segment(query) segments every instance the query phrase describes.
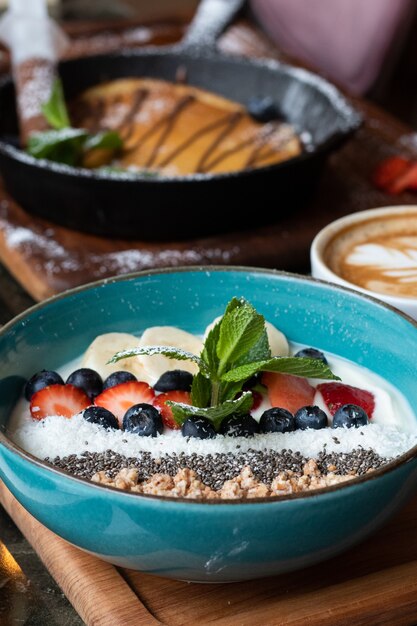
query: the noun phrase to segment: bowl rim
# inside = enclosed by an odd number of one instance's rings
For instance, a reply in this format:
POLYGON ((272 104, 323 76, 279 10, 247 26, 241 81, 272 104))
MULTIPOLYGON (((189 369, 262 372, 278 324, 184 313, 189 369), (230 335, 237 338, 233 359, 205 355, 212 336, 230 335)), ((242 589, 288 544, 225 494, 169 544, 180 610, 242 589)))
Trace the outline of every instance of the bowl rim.
MULTIPOLYGON (((252 504, 273 503, 295 500, 303 500, 336 492, 376 480, 380 477, 417 458, 417 444, 401 455, 369 473, 332 485, 307 491, 283 495, 245 499, 241 498, 231 499, 209 499, 166 496, 130 492, 73 475, 68 472, 32 455, 16 444, 0 429, 0 459, 2 445, 25 461, 70 480, 93 488, 104 489, 110 493, 118 494, 123 498, 142 498, 149 500, 215 506, 234 504, 247 506, 252 504)), ((91 282, 60 293, 34 305, 13 318, 0 328, 0 337, 8 333, 16 324, 52 303, 59 301, 70 295, 81 293, 88 290, 102 286, 160 274, 203 272, 215 273, 226 272, 257 273, 293 279, 297 281, 316 284, 349 294, 357 299, 367 301, 382 308, 387 309, 403 318, 417 330, 417 321, 395 307, 367 294, 331 282, 300 274, 267 268, 244 266, 199 265, 162 268, 140 271, 91 282)))
MULTIPOLYGON (((216 183, 221 181, 238 179, 243 176, 255 176, 268 172, 285 169, 295 163, 308 161, 315 156, 325 154, 337 148, 342 141, 349 138, 363 123, 363 116, 351 100, 338 87, 321 76, 309 70, 271 58, 247 58, 224 54, 219 51, 210 49, 196 54, 194 50, 174 46, 149 46, 134 50, 128 48, 117 51, 63 60, 60 65, 80 64, 104 58, 163 57, 169 55, 205 61, 226 62, 234 64, 238 67, 252 66, 274 72, 281 72, 294 80, 309 86, 326 97, 339 119, 339 127, 323 141, 314 145, 312 149, 303 149, 299 155, 283 161, 255 168, 248 168, 231 172, 207 173, 194 173, 178 176, 147 177, 126 172, 106 172, 68 165, 46 159, 37 159, 25 151, 8 143, 0 135, 0 153, 18 163, 57 175, 64 175, 74 179, 89 180, 103 183, 112 182, 134 185, 139 183, 149 186, 155 185, 174 186, 180 183, 209 182, 216 183)), ((13 81, 11 75, 7 73, 0 81, 0 89, 13 81)), ((299 137, 304 129, 298 132, 299 137)))

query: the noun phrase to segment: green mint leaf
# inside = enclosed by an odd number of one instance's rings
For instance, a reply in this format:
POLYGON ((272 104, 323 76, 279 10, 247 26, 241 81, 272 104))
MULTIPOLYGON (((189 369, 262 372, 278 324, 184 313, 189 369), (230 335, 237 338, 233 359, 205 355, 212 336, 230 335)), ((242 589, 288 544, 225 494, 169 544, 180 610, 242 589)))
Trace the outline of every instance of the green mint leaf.
POLYGON ((50 98, 46 103, 42 105, 42 111, 46 119, 52 128, 58 130, 70 127, 71 125, 69 117, 63 92, 61 80, 57 79, 54 82, 50 98))
POLYGON ((222 377, 222 381, 229 382, 236 382, 248 379, 253 375, 261 371, 267 371, 285 373, 302 377, 323 379, 330 380, 340 380, 340 378, 332 373, 329 367, 320 360, 296 357, 275 357, 265 361, 260 361, 243 365, 228 371, 222 377))
MULTIPOLYGON (((243 307, 248 302, 243 298, 241 298, 233 297, 229 302, 226 307, 225 311, 223 315, 225 315, 234 311, 235 309, 243 307)), ((220 319, 219 322, 221 321, 220 319)))
POLYGON ((267 333, 265 327, 259 339, 253 347, 244 355, 237 361, 235 365, 241 365, 257 361, 269 360, 271 357, 271 352, 268 338, 267 333))
POLYGON ((224 382, 220 384, 219 395, 219 402, 224 402, 227 400, 233 400, 236 396, 242 389, 243 383, 245 381, 240 381, 236 382, 224 382))
POLYGON ((265 328, 265 321, 263 316, 257 313, 255 309, 247 302, 243 302, 241 306, 238 306, 224 315, 220 323, 220 327, 219 338, 217 344, 217 355, 220 361, 218 370, 220 374, 229 368, 232 364, 236 362, 250 351, 260 338, 265 328))
POLYGON ((188 417, 195 416, 205 417, 211 420, 217 429, 224 418, 234 413, 244 414, 249 412, 252 406, 253 400, 251 392, 246 392, 237 399, 227 401, 214 407, 200 408, 182 403, 177 403, 170 401, 165 402, 171 407, 174 418, 178 424, 182 424, 188 417))
POLYGON ((209 332, 204 342, 204 346, 201 355, 202 359, 206 365, 208 371, 211 378, 216 379, 219 365, 219 359, 217 355, 217 344, 219 339, 220 329, 221 320, 219 320, 209 332))
MULTIPOLYGON (((209 332, 205 340, 203 350, 201 356, 205 362, 210 372, 212 378, 216 381, 220 360, 217 351, 217 345, 219 341, 221 323, 222 323, 224 316, 230 314, 234 311, 248 305, 248 304, 244 299, 240 299, 233 297, 227 305, 223 315, 216 323, 209 332)), ((263 351, 259 353, 258 358, 253 358, 250 360, 260 360, 270 358, 269 345, 267 354, 263 351)), ((268 345, 267 336, 266 341, 268 345)))
POLYGON ((93 135, 89 135, 84 145, 84 150, 86 151, 96 149, 101 149, 118 150, 122 148, 123 142, 119 134, 115 131, 104 131, 93 135))
POLYGON ((33 156, 40 159, 46 159, 70 165, 76 165, 79 160, 84 143, 87 137, 87 131, 80 129, 67 128, 60 130, 54 130, 37 133, 32 134, 28 141, 27 151, 33 156))
POLYGON ((205 377, 199 372, 193 377, 193 380, 191 390, 191 405, 201 408, 209 406, 210 402, 211 392, 211 383, 209 379, 205 377))
MULTIPOLYGON (((266 329, 264 329, 259 339, 252 348, 237 361, 235 365, 242 365, 250 362, 271 359, 271 353, 266 329)), ((257 312, 254 307, 243 298, 239 299, 234 297, 226 307, 225 314, 233 311, 237 308, 241 308, 248 305, 257 315, 257 312)))
POLYGON ((144 346, 117 352, 108 362, 108 364, 116 363, 120 360, 135 356, 148 355, 146 356, 162 355, 172 359, 181 360, 188 360, 196 363, 202 372, 202 373, 206 372, 206 367, 202 360, 197 356, 189 352, 176 347, 162 346, 144 346))

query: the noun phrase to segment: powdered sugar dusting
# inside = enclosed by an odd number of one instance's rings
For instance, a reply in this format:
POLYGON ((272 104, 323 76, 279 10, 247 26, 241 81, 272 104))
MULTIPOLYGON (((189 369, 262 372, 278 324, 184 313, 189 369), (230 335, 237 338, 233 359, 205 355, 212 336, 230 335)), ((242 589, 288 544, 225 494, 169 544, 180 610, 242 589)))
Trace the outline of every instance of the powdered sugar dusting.
MULTIPOLYGON (((126 249, 97 252, 91 249, 87 240, 84 247, 69 248, 59 243, 55 229, 51 227, 40 231, 22 226, 11 226, 6 219, 1 219, 3 235, 8 249, 19 249, 31 263, 31 268, 40 275, 58 278, 62 276, 74 276, 70 284, 75 285, 79 283, 79 273, 85 271, 91 280, 159 267, 174 267, 184 265, 196 266, 204 264, 232 264, 238 260, 242 250, 236 244, 224 248, 212 245, 208 242, 204 245, 191 244, 166 247, 162 249, 159 245, 145 244, 141 247, 130 247, 126 243, 126 249)), ((1 204, 1 213, 7 216, 8 206, 7 200, 1 204)))

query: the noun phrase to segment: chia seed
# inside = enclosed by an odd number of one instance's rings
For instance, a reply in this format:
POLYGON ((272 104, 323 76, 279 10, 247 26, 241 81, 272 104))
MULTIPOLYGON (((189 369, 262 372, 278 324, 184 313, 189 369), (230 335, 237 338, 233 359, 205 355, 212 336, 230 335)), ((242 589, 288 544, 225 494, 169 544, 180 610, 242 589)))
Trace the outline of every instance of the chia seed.
MULTIPOLYGON (((276 476, 282 472, 290 470, 296 475, 302 476, 305 463, 309 460, 297 452, 289 450, 263 452, 252 450, 235 453, 220 453, 205 456, 196 454, 188 455, 184 453, 169 455, 153 458, 149 452, 142 452, 138 457, 128 457, 109 450, 102 453, 84 452, 79 456, 73 455, 44 459, 54 466, 79 477, 90 479, 97 472, 104 471, 109 478, 114 478, 122 468, 135 467, 139 473, 139 481, 143 481, 158 473, 173 476, 182 468, 193 469, 203 483, 215 490, 221 489, 225 481, 235 478, 245 466, 249 466, 257 479, 269 486, 276 476)), ((324 450, 317 457, 318 468, 324 474, 328 474, 330 465, 335 473, 343 475, 362 475, 387 463, 389 459, 382 457, 370 449, 358 448, 349 453, 329 453, 324 450)))

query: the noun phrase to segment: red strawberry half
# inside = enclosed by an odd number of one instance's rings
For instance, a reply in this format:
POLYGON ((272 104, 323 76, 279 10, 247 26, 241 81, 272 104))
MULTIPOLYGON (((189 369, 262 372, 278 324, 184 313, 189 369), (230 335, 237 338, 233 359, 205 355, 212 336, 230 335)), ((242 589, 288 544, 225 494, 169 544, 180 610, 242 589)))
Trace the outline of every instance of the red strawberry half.
POLYGON ((394 179, 387 189, 388 193, 395 194, 401 193, 406 190, 415 190, 417 187, 417 162, 412 162, 403 172, 394 179))
POLYGON ((69 384, 64 385, 60 384, 55 384, 43 388, 34 394, 31 399, 30 406, 30 411, 33 418, 40 420, 48 416, 58 415, 70 418, 91 405, 91 401, 85 393, 81 389, 69 384))
POLYGON ((292 375, 279 373, 265 372, 262 378, 262 383, 268 388, 268 396, 272 407, 278 407, 286 409, 294 414, 300 407, 312 405, 315 393, 315 390, 305 378, 297 377, 292 375))
POLYGON ((359 406, 364 409, 370 419, 372 417, 375 407, 375 399, 373 394, 366 390, 343 384, 344 383, 331 382, 333 383, 323 383, 318 385, 317 389, 322 395, 323 399, 332 416, 342 406, 346 404, 354 404, 359 406))
POLYGON ((404 157, 398 156, 394 156, 384 159, 376 168, 372 177, 374 184, 381 190, 390 192, 390 188, 396 179, 409 169, 410 161, 404 157))
POLYGON ((121 428, 123 417, 127 410, 134 405, 142 403, 152 404, 155 397, 154 391, 147 383, 136 381, 128 381, 105 390, 95 398, 94 404, 105 408, 115 415, 119 422, 121 428))
POLYGON ((155 397, 153 404, 160 412, 165 427, 172 429, 180 429, 180 425, 175 420, 170 406, 166 405, 166 401, 180 402, 191 405, 191 398, 189 393, 185 391, 172 391, 165 393, 163 393, 155 397))

